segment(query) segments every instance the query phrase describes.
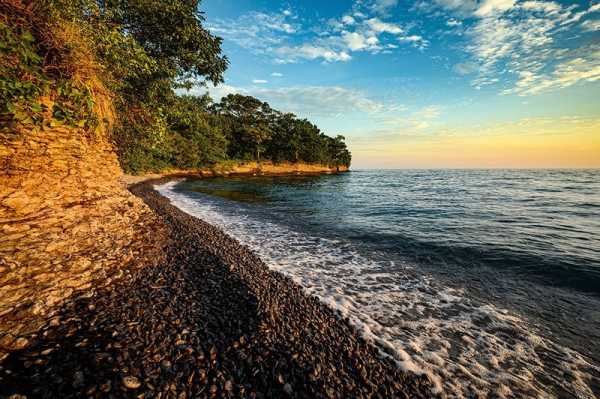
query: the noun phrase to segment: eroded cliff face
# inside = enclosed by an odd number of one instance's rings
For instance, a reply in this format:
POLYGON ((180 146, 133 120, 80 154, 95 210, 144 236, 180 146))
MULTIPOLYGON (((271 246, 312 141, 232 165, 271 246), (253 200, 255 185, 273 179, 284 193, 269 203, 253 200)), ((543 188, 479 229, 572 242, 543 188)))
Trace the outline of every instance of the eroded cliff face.
POLYGON ((0 133, 0 361, 11 351, 25 347, 33 334, 48 322, 57 322, 53 315, 63 302, 74 295, 93 295, 95 289, 110 283, 124 274, 131 268, 154 264, 162 258, 162 249, 165 243, 163 225, 142 201, 128 192, 118 180, 122 173, 115 152, 104 135, 87 133, 80 129, 60 127, 42 131, 0 133))

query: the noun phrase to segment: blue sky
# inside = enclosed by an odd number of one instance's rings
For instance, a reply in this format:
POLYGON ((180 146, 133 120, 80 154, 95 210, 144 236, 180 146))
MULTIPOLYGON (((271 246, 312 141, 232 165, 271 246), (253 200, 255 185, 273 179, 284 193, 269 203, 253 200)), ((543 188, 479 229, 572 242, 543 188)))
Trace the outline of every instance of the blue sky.
POLYGON ((328 134, 346 135, 356 167, 600 167, 600 1, 441 0, 425 1, 388 0, 330 1, 203 0, 200 9, 206 13, 206 26, 216 35, 224 39, 224 51, 231 61, 224 85, 209 89, 214 98, 234 92, 256 96, 282 111, 291 111, 316 123, 328 134))

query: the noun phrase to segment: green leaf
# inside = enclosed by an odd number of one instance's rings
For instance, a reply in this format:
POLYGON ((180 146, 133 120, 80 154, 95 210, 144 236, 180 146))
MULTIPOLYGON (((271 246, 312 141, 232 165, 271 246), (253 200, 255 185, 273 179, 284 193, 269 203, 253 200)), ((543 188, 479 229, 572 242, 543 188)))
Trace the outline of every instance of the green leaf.
POLYGON ((42 112, 43 109, 41 104, 33 103, 35 104, 30 105, 30 108, 32 111, 37 113, 42 112))

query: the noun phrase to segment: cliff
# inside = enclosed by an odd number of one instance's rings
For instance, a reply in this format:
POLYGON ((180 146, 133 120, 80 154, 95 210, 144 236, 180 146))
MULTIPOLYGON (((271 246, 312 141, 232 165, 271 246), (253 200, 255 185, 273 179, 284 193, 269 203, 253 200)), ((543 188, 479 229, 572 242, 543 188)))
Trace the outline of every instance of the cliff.
POLYGON ((283 163, 275 164, 269 161, 260 163, 254 162, 224 165, 216 165, 212 168, 198 169, 172 169, 166 170, 160 173, 154 173, 139 175, 123 175, 120 180, 126 185, 136 184, 146 180, 155 179, 170 176, 175 176, 212 177, 238 175, 258 176, 263 175, 273 176, 282 175, 294 175, 329 174, 342 172, 346 172, 350 169, 344 165, 337 168, 324 165, 300 163, 283 163))
MULTIPOLYGON (((133 268, 155 264, 163 258, 162 246, 166 245, 164 226, 144 203, 128 192, 122 182, 130 183, 139 181, 141 177, 123 176, 116 154, 103 130, 91 134, 76 128, 56 127, 39 131, 16 131, 0 134, 0 228, 0 360, 11 351, 26 347, 31 336, 47 323, 56 323, 54 315, 64 302, 77 295, 93 295, 95 290, 108 284, 133 268)), ((335 173, 338 169, 320 165, 298 164, 275 164, 268 162, 233 165, 223 168, 192 171, 170 171, 164 174, 193 174, 205 176, 245 174, 335 173)))
POLYGON ((122 173, 116 155, 105 134, 99 131, 94 134, 87 133, 81 129, 58 127, 39 131, 12 131, 0 133, 0 279, 0 361, 9 351, 27 347, 29 337, 52 319, 54 311, 66 300, 78 294, 93 295, 94 290, 113 281, 131 267, 139 267, 156 262, 161 258, 161 237, 163 227, 146 205, 127 191, 118 180, 122 173))

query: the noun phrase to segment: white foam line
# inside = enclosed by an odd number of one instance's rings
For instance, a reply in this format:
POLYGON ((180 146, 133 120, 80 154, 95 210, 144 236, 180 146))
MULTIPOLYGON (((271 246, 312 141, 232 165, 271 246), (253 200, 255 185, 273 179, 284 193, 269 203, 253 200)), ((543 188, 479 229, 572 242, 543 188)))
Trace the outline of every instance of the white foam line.
POLYGON ((173 190, 177 182, 171 182, 157 187, 158 191, 184 212, 217 226, 257 253, 270 268, 288 276, 309 294, 316 295, 324 303, 344 315, 364 337, 377 345, 382 355, 393 358, 402 370, 428 376, 437 391, 449 397, 464 398, 477 396, 553 398, 559 396, 558 387, 579 398, 594 399, 589 381, 599 378, 600 370, 577 352, 554 343, 551 339, 536 335, 523 319, 491 304, 476 303, 465 296, 462 291, 442 286, 430 276, 419 274, 418 268, 411 265, 395 265, 393 274, 384 272, 390 263, 375 261, 357 253, 349 243, 309 236, 269 222, 253 219, 231 207, 224 211, 209 203, 173 190))

